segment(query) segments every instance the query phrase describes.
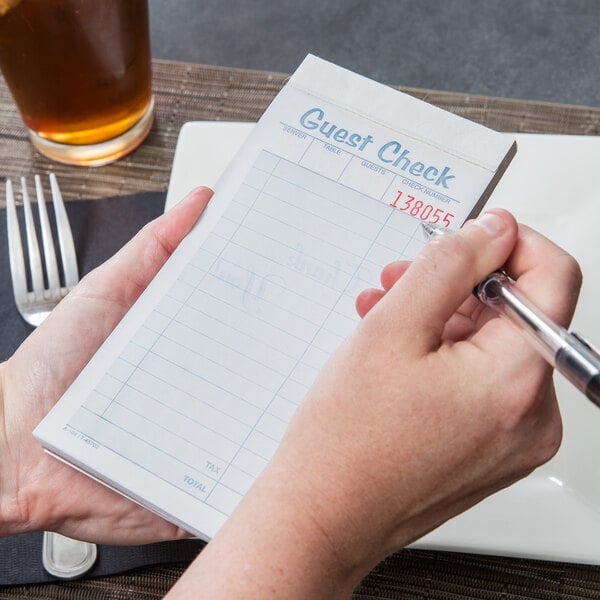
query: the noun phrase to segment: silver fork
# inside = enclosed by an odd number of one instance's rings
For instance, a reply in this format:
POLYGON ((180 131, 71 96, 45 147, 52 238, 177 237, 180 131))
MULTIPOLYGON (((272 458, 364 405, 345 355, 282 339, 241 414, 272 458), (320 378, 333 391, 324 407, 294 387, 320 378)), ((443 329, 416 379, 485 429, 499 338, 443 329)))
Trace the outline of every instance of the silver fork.
POLYGON ((61 285, 56 257, 56 253, 48 217, 40 176, 35 175, 35 184, 47 279, 47 286, 44 280, 40 250, 25 178, 21 178, 21 187, 25 221, 32 290, 28 290, 25 262, 12 184, 8 179, 6 183, 7 226, 10 266, 15 302, 22 317, 33 326, 38 326, 58 303, 77 283, 79 279, 76 257, 72 235, 64 204, 55 175, 51 173, 49 177, 57 226, 58 238, 64 275, 64 286, 61 285))
MULTIPOLYGON (((31 285, 32 290, 28 289, 26 266, 12 183, 9 179, 6 183, 7 231, 11 275, 16 306, 23 319, 34 326, 38 326, 77 283, 79 278, 76 256, 71 230, 61 193, 55 176, 52 172, 49 177, 65 285, 61 284, 53 238, 40 177, 35 175, 35 183, 46 276, 45 282, 37 234, 25 178, 21 178, 21 190, 24 212, 31 285)), ((97 550, 95 545, 71 539, 52 532, 44 532, 42 562, 48 572, 60 578, 71 579, 82 575, 89 570, 96 560, 97 550)))

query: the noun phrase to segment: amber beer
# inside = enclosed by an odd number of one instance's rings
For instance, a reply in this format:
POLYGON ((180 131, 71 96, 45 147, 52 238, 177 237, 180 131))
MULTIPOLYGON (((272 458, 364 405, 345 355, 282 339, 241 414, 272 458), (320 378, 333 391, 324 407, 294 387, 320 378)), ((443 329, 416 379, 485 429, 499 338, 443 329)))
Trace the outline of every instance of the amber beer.
POLYGON ((11 0, 14 6, 0 16, 0 67, 34 145, 42 152, 62 162, 97 165, 113 161, 138 146, 146 136, 152 124, 152 108, 150 50, 147 0, 11 0))

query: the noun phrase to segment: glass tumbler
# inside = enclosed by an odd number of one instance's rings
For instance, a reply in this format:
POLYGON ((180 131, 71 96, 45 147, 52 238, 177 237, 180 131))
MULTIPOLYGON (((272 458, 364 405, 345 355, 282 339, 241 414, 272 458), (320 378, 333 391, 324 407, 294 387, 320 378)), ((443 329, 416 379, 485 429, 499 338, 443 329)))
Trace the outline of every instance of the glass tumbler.
POLYGON ((96 166, 109 163, 132 151, 145 139, 152 125, 153 115, 149 29, 147 0, 0 0, 0 67, 34 146, 50 158, 69 164, 96 166))

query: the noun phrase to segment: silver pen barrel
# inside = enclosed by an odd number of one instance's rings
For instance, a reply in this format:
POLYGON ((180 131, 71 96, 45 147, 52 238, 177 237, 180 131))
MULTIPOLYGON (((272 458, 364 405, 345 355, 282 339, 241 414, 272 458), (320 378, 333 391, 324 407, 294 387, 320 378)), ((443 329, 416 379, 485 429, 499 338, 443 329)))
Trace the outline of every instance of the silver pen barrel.
POLYGON ((580 337, 575 335, 558 325, 532 304, 518 291, 507 276, 501 272, 494 272, 479 283, 475 291, 478 298, 514 324, 535 346, 544 358, 592 401, 600 407, 600 358, 594 349, 580 337))
MULTIPOLYGON (((501 271, 496 271, 488 276, 476 286, 474 293, 482 302, 494 309, 516 326, 540 353, 545 360, 554 367, 593 402, 600 407, 600 353, 580 335, 569 332, 554 322, 520 294, 506 274, 501 271)), ((446 229, 427 223, 422 223, 422 227, 427 239, 451 232, 446 229)))

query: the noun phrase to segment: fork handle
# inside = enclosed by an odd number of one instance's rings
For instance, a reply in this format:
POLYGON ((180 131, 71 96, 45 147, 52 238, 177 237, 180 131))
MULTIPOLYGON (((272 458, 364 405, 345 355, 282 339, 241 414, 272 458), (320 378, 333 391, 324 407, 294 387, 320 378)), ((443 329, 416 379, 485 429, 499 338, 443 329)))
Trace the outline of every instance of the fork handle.
POLYGON ((97 549, 95 544, 75 540, 54 532, 44 532, 43 538, 42 557, 43 565, 47 572, 56 577, 63 579, 74 579, 83 575, 91 569, 97 559, 97 549))

